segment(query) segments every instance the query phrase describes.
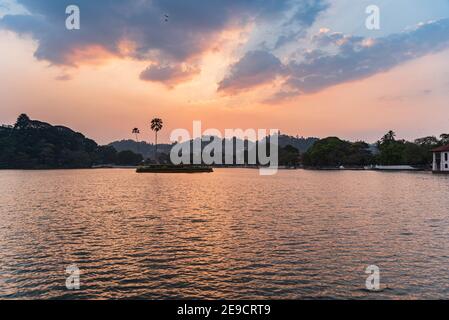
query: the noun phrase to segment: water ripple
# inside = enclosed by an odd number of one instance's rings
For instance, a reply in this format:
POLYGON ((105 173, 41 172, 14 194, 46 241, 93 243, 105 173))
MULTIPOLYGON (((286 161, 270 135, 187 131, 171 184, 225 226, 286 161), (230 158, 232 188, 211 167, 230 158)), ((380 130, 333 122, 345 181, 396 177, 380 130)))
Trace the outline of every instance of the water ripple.
POLYGON ((420 173, 338 172, 284 171, 273 177, 260 177, 256 170, 220 169, 209 175, 140 175, 130 170, 0 171, 0 298, 24 299, 174 299, 181 298, 210 299, 384 299, 449 298, 449 276, 447 269, 449 258, 449 177, 420 173), (381 272, 382 290, 374 293, 365 289, 366 267, 372 264, 379 265, 381 272), (67 265, 77 264, 81 273, 81 288, 77 291, 68 291, 65 286, 67 265))

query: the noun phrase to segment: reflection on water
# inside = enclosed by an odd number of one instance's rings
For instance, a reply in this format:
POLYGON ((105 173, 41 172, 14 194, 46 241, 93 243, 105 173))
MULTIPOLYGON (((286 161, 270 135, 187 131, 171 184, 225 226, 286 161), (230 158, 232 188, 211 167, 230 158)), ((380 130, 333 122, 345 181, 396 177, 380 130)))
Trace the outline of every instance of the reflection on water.
POLYGON ((137 174, 132 170, 20 171, 0 171, 0 298, 220 298, 233 299, 274 298, 278 299, 323 298, 449 298, 449 177, 418 173, 281 171, 276 176, 260 177, 257 170, 221 169, 212 174, 179 175, 165 174, 137 174), (375 293, 365 290, 365 268, 372 264, 380 266, 383 291, 375 293), (81 269, 81 290, 67 291, 65 268, 74 263, 81 269))

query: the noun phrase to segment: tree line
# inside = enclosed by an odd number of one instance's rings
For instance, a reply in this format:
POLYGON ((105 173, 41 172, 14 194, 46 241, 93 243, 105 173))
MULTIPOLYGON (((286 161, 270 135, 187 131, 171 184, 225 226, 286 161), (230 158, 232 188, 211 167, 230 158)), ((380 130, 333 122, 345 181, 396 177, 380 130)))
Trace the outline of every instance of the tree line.
MULTIPOLYGON (((138 150, 139 146, 138 135, 141 131, 135 127, 132 132, 136 137, 137 150, 128 150, 124 147, 118 151, 112 145, 102 146, 81 134, 63 126, 53 126, 48 123, 32 120, 25 114, 21 114, 13 126, 0 126, 0 169, 40 169, 63 168, 89 168, 95 165, 127 165, 132 166, 140 164, 145 160, 138 150)), ((439 146, 449 144, 449 134, 441 134, 439 138, 432 136, 417 139, 413 142, 397 139, 394 131, 388 131, 374 146, 362 141, 351 142, 343 140, 337 137, 330 137, 323 139, 291 137, 283 135, 279 135, 279 165, 284 166, 297 167, 302 165, 306 167, 359 167, 376 164, 383 165, 408 165, 425 167, 430 166, 432 159, 431 150, 439 146)), ((165 163, 170 163, 169 151, 158 153, 156 141, 154 151, 154 160, 147 159, 148 162, 165 163)), ((157 134, 163 127, 162 119, 156 118, 151 121, 151 128, 154 132, 157 140, 157 134)), ((246 151, 244 157, 247 161, 247 152, 251 147, 249 141, 244 141, 246 151)), ((257 148, 257 142, 252 144, 257 148)))
POLYGON ((394 131, 389 131, 374 145, 370 145, 363 141, 351 142, 340 139, 336 137, 330 137, 317 141, 302 157, 302 162, 304 166, 315 167, 339 167, 337 166, 360 167, 370 165, 408 165, 421 167, 425 168, 430 166, 432 162, 432 149, 444 145, 449 144, 449 134, 441 134, 439 138, 431 136, 420 138, 412 142, 401 139, 396 139, 396 135, 394 131))

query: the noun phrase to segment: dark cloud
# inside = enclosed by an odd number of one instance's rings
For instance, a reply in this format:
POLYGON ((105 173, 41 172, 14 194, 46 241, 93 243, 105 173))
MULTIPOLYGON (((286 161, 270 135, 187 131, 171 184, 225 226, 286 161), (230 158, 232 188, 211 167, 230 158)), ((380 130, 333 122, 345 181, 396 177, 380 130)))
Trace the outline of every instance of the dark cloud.
POLYGON ((230 71, 228 76, 220 82, 218 90, 230 94, 234 94, 271 81, 275 79, 276 76, 282 72, 282 64, 280 60, 269 52, 258 50, 256 51, 250 51, 237 63, 231 66, 230 71))
POLYGON ((35 54, 36 58, 49 61, 56 65, 69 65, 76 66, 84 62, 82 51, 94 46, 113 55, 130 57, 135 59, 155 61, 159 63, 184 63, 196 58, 204 51, 214 47, 218 34, 226 28, 242 26, 249 22, 268 21, 282 17, 290 10, 300 10, 294 19, 304 24, 309 24, 316 14, 315 2, 320 3, 325 0, 305 0, 309 4, 304 7, 303 1, 279 0, 187 0, 113 0, 103 1, 81 0, 74 1, 70 0, 17 0, 31 15, 7 15, 0 20, 0 27, 14 31, 20 34, 29 34, 39 43, 35 54), (74 4, 79 5, 81 13, 81 30, 69 31, 65 29, 65 7, 74 4), (134 43, 134 50, 123 52, 121 43, 125 40, 134 43), (166 15, 170 15, 168 21, 162 18, 166 15), (304 11, 311 7, 310 15, 304 11))

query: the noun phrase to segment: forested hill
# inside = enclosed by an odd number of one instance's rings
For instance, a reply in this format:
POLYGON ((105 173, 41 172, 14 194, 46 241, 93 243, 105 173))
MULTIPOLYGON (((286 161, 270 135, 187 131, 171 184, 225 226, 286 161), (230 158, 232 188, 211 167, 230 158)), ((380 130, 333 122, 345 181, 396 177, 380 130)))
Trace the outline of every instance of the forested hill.
POLYGON ((141 160, 141 156, 128 153, 124 155, 118 153, 113 147, 107 146, 100 146, 93 140, 87 138, 82 134, 62 126, 54 126, 44 122, 31 120, 27 115, 23 114, 18 117, 15 126, 0 126, 0 169, 42 169, 65 168, 88 168, 95 164, 138 164, 141 160))
MULTIPOLYGON (((145 159, 149 158, 153 159, 155 155, 155 145, 142 141, 137 142, 133 140, 123 140, 119 141, 114 141, 108 145, 114 147, 118 151, 126 151, 128 150, 142 155, 145 159)), ((162 153, 169 154, 172 148, 172 144, 158 144, 158 153, 162 153)))
POLYGON ((309 138, 299 137, 295 137, 281 134, 278 138, 279 140, 279 146, 281 147, 285 147, 289 145, 295 148, 301 153, 303 153, 310 149, 309 148, 313 146, 315 142, 319 140, 318 138, 308 137, 309 138))
MULTIPOLYGON (((155 145, 143 141, 137 142, 133 140, 123 140, 119 141, 111 142, 110 146, 112 146, 118 151, 122 151, 129 150, 138 153, 142 154, 144 158, 154 158, 155 145)), ((315 142, 319 140, 318 138, 310 138, 296 137, 285 135, 278 135, 279 142, 279 146, 282 147, 291 146, 297 149, 301 153, 306 152, 315 142)), ((158 144, 158 153, 162 153, 169 154, 173 145, 171 144, 158 144)))

